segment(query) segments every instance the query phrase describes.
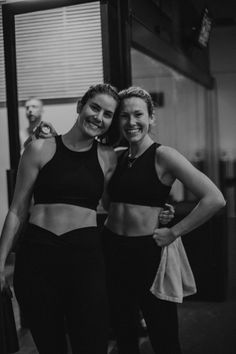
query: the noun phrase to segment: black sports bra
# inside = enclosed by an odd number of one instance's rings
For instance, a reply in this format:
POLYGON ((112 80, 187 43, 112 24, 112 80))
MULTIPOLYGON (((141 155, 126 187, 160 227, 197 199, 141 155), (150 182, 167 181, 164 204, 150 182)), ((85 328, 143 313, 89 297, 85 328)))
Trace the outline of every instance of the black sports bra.
POLYGON ((103 192, 104 184, 104 175, 98 160, 97 151, 97 143, 95 140, 90 150, 81 152, 72 151, 63 144, 61 136, 55 136, 56 142, 56 151, 52 159, 43 166, 39 173, 35 183, 34 192, 34 198, 35 204, 45 204, 62 203, 80 206, 96 210, 98 204, 103 192))
POLYGON ((156 150, 161 144, 153 143, 146 151, 133 162, 132 167, 128 167, 128 151, 123 152, 118 159, 118 164, 108 186, 108 191, 111 201, 112 202, 116 202, 150 206, 163 207, 170 193, 171 187, 163 184, 159 179, 155 167, 155 156, 156 150))

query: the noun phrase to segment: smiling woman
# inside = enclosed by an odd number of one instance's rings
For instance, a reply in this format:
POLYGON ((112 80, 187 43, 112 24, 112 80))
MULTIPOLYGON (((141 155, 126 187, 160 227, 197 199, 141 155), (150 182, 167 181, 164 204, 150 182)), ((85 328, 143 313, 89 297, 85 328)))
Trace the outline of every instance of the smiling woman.
POLYGON ((106 95, 102 94, 97 94, 93 99, 89 101, 86 105, 82 106, 82 100, 77 106, 77 112, 79 115, 78 124, 81 129, 82 134, 88 134, 88 137, 101 136, 107 131, 111 124, 115 109, 112 110, 110 106, 110 97, 106 95))
POLYGON ((96 209, 103 192, 104 185, 114 169, 116 162, 115 152, 110 147, 100 144, 96 138, 108 133, 119 99, 116 89, 108 84, 100 84, 90 87, 77 106, 77 120, 71 129, 65 134, 46 139, 33 140, 26 148, 21 158, 13 200, 5 221, 0 244, 0 281, 1 289, 6 286, 4 271, 6 259, 11 247, 27 216, 32 196, 34 197, 34 203, 26 230, 20 243, 16 258, 14 284, 16 296, 40 354, 66 354, 66 329, 69 336, 73 353, 96 354, 107 354, 108 333, 106 290, 104 264, 96 218, 96 209), (67 326, 65 331, 65 318, 67 326))
POLYGON ((119 93, 120 100, 118 119, 121 132, 129 147, 121 152, 118 158, 117 166, 108 184, 108 195, 110 199, 110 204, 103 234, 105 253, 112 324, 114 329, 119 353, 126 354, 139 354, 139 316, 141 310, 147 326, 148 333, 154 353, 163 354, 181 354, 181 349, 178 333, 178 321, 175 291, 171 283, 173 278, 176 288, 182 289, 181 277, 176 277, 175 269, 180 269, 184 257, 180 253, 175 256, 169 247, 179 245, 180 237, 201 225, 226 204, 222 194, 212 182, 192 165, 185 157, 171 147, 162 145, 152 140, 149 131, 153 121, 153 106, 151 96, 143 89, 139 87, 131 87, 119 93), (182 220, 169 227, 161 227, 159 220, 160 213, 166 202, 173 184, 177 178, 195 195, 199 202, 195 208, 182 220), (164 248, 167 253, 172 255, 168 264, 166 273, 160 275, 160 266, 164 248), (162 287, 155 287, 156 292, 151 291, 155 279, 159 280, 154 283, 162 284, 159 278, 163 276, 167 281, 164 295, 162 287))

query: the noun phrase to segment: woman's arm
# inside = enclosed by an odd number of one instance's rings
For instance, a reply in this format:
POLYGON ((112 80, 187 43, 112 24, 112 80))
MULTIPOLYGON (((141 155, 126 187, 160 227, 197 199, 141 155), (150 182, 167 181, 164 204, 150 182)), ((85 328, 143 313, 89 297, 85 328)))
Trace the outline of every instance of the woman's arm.
POLYGON ((181 221, 170 228, 155 229, 154 236, 159 246, 164 246, 174 241, 177 237, 182 236, 203 224, 205 222, 209 219, 226 204, 225 200, 222 194, 215 184, 204 174, 197 169, 182 155, 170 147, 162 146, 159 153, 159 162, 163 171, 162 176, 162 181, 165 183, 173 183, 175 179, 177 179, 182 182, 185 187, 196 196, 199 201, 195 208, 183 219, 181 221))
POLYGON ((104 189, 102 199, 102 205, 105 210, 108 211, 110 203, 109 194, 108 196, 107 190, 107 186, 111 177, 113 174, 115 170, 117 163, 117 156, 115 152, 112 148, 105 147, 104 149, 103 147, 103 153, 101 154, 102 158, 101 164, 103 169, 104 175, 104 189))
POLYGON ((32 196, 33 186, 35 181, 38 174, 40 163, 40 146, 43 144, 38 141, 29 145, 25 150, 21 158, 19 165, 15 189, 13 199, 10 208, 6 217, 1 235, 0 242, 0 277, 1 289, 4 285, 4 274, 5 262, 13 244, 16 237, 19 233, 20 229, 27 217, 32 196))

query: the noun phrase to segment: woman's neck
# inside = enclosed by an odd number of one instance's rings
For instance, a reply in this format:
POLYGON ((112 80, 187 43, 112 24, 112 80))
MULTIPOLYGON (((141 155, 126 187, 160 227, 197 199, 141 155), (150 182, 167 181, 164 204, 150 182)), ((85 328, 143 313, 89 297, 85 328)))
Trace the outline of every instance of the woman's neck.
POLYGON ((71 130, 66 133, 62 135, 62 139, 65 145, 73 150, 78 151, 84 150, 88 150, 92 145, 94 141, 94 138, 87 137, 83 136, 79 130, 74 125, 71 130))
POLYGON ((149 135, 142 140, 138 142, 134 142, 129 144, 129 156, 132 158, 138 157, 140 155, 151 145, 153 144, 153 140, 151 139, 149 135))

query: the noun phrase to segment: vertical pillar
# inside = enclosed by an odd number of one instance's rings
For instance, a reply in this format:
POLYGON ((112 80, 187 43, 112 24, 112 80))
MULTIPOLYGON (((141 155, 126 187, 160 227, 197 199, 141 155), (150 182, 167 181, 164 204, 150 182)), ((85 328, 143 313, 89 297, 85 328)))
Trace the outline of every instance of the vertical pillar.
POLYGON ((210 178, 219 186, 219 160, 220 156, 219 149, 219 126, 218 117, 217 94, 217 88, 215 80, 214 82, 214 86, 212 90, 205 90, 206 124, 206 163, 207 173, 210 178))
POLYGON ((104 62, 104 81, 109 82, 120 90, 130 85, 131 85, 131 63, 130 52, 131 34, 130 28, 131 24, 130 17, 130 10, 129 1, 115 0, 111 0, 107 1, 102 1, 101 5, 102 23, 103 50, 104 62))
POLYGON ((15 26, 14 15, 7 9, 7 5, 2 5, 3 13, 3 26, 4 44, 5 64, 6 86, 7 107, 8 119, 9 142, 10 148, 10 166, 12 170, 17 169, 18 164, 20 156, 19 124, 18 121, 18 106, 17 83, 16 60, 15 37, 15 26))

